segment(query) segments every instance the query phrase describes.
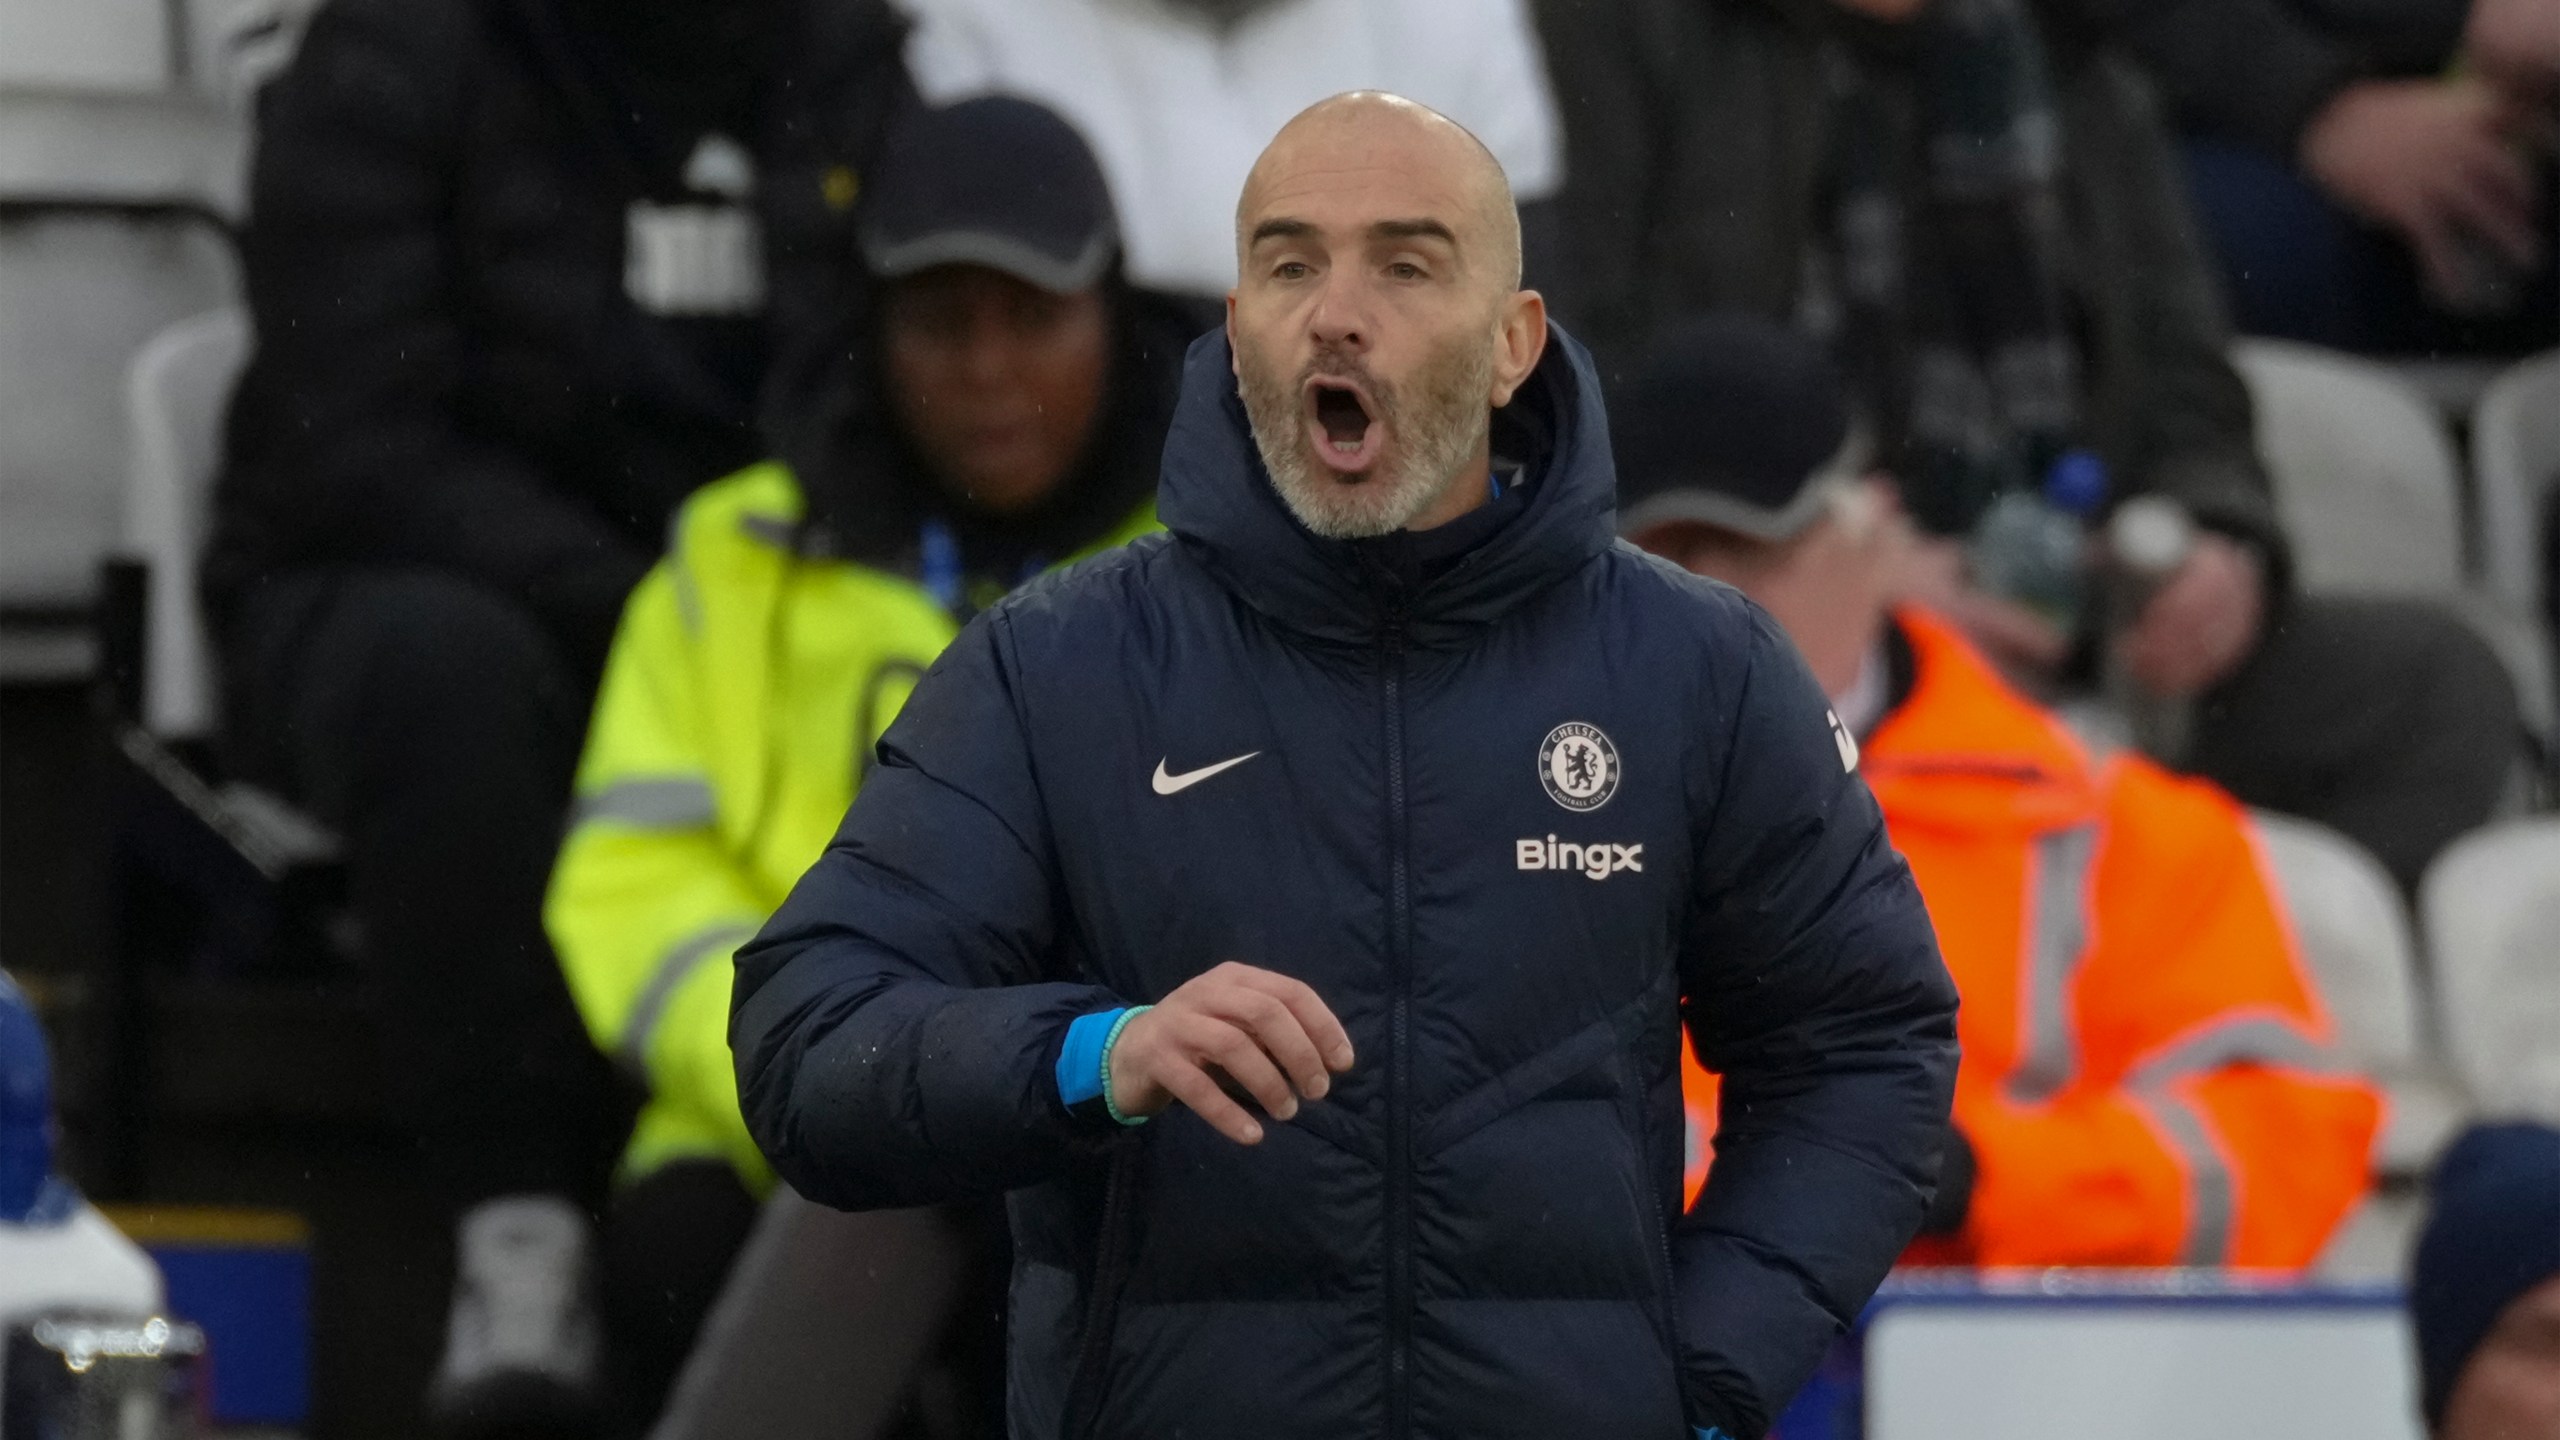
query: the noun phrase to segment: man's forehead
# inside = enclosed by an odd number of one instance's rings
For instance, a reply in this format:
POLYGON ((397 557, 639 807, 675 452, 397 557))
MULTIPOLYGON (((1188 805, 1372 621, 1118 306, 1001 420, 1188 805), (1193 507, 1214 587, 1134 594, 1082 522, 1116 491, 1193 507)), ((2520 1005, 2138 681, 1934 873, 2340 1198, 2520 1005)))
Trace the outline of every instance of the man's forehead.
POLYGON ((1248 243, 1266 221, 1297 220, 1329 230, 1365 231, 1374 224, 1431 220, 1464 240, 1480 222, 1481 198, 1471 195, 1470 157, 1445 138, 1408 122, 1367 127, 1326 124, 1284 133, 1265 153, 1248 182, 1237 220, 1248 243))

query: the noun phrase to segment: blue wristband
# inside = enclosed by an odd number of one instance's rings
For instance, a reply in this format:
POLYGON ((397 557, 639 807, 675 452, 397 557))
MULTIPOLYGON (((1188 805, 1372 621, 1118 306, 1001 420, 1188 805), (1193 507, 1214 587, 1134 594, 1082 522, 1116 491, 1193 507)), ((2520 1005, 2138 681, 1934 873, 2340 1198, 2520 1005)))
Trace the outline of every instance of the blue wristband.
POLYGON ((1103 1090, 1102 1065, 1107 1040, 1115 1031, 1118 1020, 1128 1012, 1124 1007, 1084 1014, 1070 1023, 1053 1073, 1062 1105, 1068 1108, 1102 1097, 1103 1090))
POLYGON ((1110 1054, 1129 1022, 1153 1007, 1149 1005, 1139 1005, 1120 1012, 1111 1025, 1103 1041, 1098 1066, 1101 1094, 1106 1111, 1114 1121, 1124 1126, 1142 1125, 1150 1117, 1127 1115, 1120 1109, 1112 1092, 1110 1073, 1110 1054))

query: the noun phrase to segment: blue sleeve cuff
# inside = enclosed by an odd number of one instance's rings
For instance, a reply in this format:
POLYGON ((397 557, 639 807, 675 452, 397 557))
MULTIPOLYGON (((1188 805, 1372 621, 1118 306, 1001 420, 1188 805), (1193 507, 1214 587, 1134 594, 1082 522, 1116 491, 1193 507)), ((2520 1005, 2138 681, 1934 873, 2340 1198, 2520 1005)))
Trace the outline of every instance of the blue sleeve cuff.
POLYGON ((1054 1074, 1061 1103, 1069 1108, 1102 1098, 1101 1063, 1105 1045, 1125 1007, 1084 1014, 1070 1023, 1056 1062, 1054 1074))

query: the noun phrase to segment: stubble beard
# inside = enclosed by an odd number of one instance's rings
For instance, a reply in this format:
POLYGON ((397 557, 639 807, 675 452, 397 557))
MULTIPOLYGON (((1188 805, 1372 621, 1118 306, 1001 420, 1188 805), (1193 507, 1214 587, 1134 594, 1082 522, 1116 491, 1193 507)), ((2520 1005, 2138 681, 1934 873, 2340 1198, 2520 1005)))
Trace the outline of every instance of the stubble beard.
POLYGON ((1463 474, 1488 429, 1493 359, 1491 345, 1460 342, 1443 348, 1403 387, 1390 387, 1351 354, 1321 348, 1295 376, 1284 380, 1248 345, 1240 353, 1240 387, 1254 439, 1278 495, 1298 521, 1317 536, 1339 539, 1374 537, 1405 529, 1471 476, 1463 474), (1306 383, 1321 376, 1357 381, 1370 403, 1372 423, 1385 426, 1385 445, 1365 476, 1341 476, 1315 456, 1303 399, 1306 383))

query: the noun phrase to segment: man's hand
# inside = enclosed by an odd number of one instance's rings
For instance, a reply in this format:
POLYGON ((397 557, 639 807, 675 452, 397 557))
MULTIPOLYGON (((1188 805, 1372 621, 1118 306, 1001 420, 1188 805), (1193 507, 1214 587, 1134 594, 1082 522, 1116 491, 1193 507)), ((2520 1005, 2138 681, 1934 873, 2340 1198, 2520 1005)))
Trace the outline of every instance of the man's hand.
POLYGON ((2341 90, 2306 126, 2301 143, 2301 165, 2322 188, 2350 209, 2401 234, 2415 251, 2431 289, 2441 298, 2458 300, 2475 285, 2470 247, 2485 244, 2523 270, 2537 263, 2540 248, 2529 167, 2510 142, 2511 116, 2498 94, 2477 82, 2421 80, 2364 81, 2341 90))
POLYGON ((2195 696, 2229 676, 2254 649, 2264 620, 2265 600, 2262 564, 2252 550, 2221 535, 2198 533, 2188 558, 2145 605, 2135 624, 2119 639, 2119 656, 2135 680, 2147 691, 2167 699, 2195 696))
POLYGON ((1263 1126, 1220 1083, 1232 1082, 1275 1119, 1293 1118, 1300 1100, 1320 1100, 1329 1090, 1330 1074, 1350 1069, 1354 1052, 1345 1030, 1312 988, 1294 978, 1230 961, 1190 980, 1128 1023, 1108 1056, 1112 1101, 1125 1116, 1151 1115, 1179 1100, 1221 1133, 1240 1144, 1259 1143, 1263 1126))
POLYGON ((2044 678, 2060 668, 2070 655, 2071 637, 2046 617, 2023 605, 1977 587, 1968 576, 1963 543, 1946 537, 1915 536, 1907 548, 1891 598, 1921 605, 1957 625, 2008 675, 2044 678))
POLYGON ((2473 66, 2521 103, 2536 103, 2560 96, 2560 0, 2471 0, 2463 42, 2464 54, 2473 66))

